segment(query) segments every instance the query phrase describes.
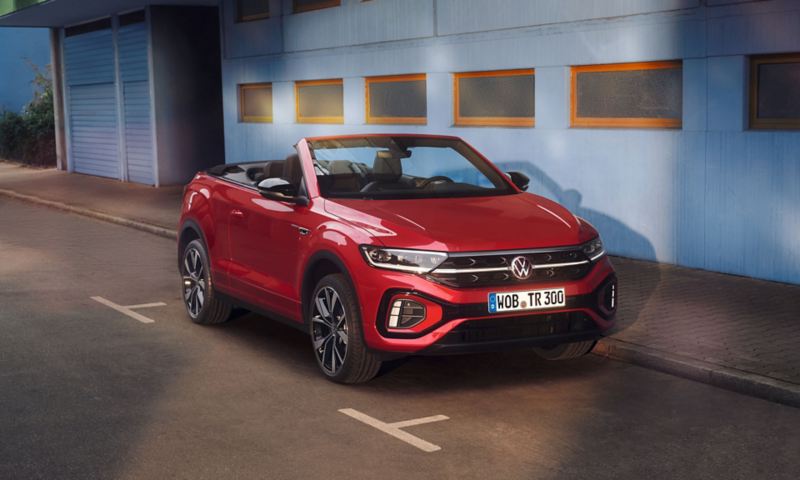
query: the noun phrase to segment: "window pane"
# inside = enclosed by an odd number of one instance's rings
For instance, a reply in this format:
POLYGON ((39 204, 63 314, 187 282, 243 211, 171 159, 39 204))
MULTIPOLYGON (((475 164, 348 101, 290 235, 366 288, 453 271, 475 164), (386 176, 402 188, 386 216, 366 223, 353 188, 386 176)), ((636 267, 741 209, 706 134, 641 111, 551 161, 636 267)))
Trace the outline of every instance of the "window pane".
POLYGON ((758 70, 757 114, 758 118, 778 119, 800 119, 800 59, 798 62, 788 63, 767 63, 759 65, 758 70))
POLYGON ((370 117, 391 119, 392 118, 419 118, 424 120, 427 116, 426 81, 422 80, 375 81, 369 82, 369 107, 370 117))
POLYGON ((269 121, 272 117, 272 86, 268 84, 262 85, 241 85, 240 88, 241 109, 240 114, 242 121, 269 121))
POLYGON ((293 10, 295 13, 300 12, 325 8, 338 6, 341 4, 340 0, 293 0, 293 10))
POLYGON ((298 99, 298 121, 333 121, 340 121, 343 117, 343 87, 341 82, 334 84, 306 85, 298 84, 297 91, 298 99))
POLYGON ((535 75, 529 75, 498 76, 462 77, 458 79, 458 87, 459 117, 529 118, 533 119, 535 112, 534 94, 535 88, 535 75))
POLYGON ((237 0, 237 19, 241 21, 253 20, 257 19, 269 17, 269 0, 237 0))
POLYGON ((577 72, 577 118, 648 118, 680 120, 682 115, 682 68, 676 68, 637 70, 577 72))

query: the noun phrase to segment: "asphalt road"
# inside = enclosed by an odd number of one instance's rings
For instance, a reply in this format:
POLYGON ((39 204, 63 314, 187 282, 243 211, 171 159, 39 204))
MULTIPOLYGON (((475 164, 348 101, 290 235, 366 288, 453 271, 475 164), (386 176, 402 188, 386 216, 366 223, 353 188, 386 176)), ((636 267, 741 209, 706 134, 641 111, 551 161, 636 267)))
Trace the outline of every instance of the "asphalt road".
POLYGON ((413 358, 365 386, 349 387, 329 383, 318 374, 309 343, 303 333, 248 313, 221 327, 202 327, 191 324, 182 309, 173 243, 149 234, 73 215, 0 198, 0 478, 128 478, 409 479, 413 478, 576 479, 710 478, 731 479, 800 479, 800 410, 594 356, 563 363, 547 363, 526 352, 438 358, 413 358), (428 453, 339 412, 347 407, 387 423, 443 414, 450 419, 404 428, 408 432, 442 449, 428 453), (94 300, 95 295, 122 306, 162 302, 167 305, 134 310, 155 322, 143 323, 94 300))

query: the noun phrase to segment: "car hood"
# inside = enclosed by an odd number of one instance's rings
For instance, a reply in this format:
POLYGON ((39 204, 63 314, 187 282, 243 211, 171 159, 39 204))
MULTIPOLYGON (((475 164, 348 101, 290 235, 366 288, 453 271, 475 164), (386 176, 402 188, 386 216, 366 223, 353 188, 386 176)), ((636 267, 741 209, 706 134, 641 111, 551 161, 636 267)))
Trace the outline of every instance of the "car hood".
POLYGON ((382 200, 366 199, 327 199, 325 205, 326 211, 353 225, 366 231, 386 246, 401 248, 424 249, 453 252, 541 248, 574 245, 590 240, 597 234, 591 226, 581 221, 559 204, 537 195, 522 193, 502 196, 429 199, 382 200))

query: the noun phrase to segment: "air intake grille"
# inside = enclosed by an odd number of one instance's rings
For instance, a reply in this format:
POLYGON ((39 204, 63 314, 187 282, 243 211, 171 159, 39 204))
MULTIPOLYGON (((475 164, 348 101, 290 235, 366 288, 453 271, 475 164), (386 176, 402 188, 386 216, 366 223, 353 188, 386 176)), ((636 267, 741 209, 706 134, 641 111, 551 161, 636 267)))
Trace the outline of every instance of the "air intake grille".
POLYGON ((484 342, 511 340, 517 340, 575 333, 587 333, 597 330, 597 326, 586 314, 579 312, 567 312, 563 313, 509 317, 503 318, 467 321, 462 323, 448 333, 440 343, 445 344, 470 344, 484 342))

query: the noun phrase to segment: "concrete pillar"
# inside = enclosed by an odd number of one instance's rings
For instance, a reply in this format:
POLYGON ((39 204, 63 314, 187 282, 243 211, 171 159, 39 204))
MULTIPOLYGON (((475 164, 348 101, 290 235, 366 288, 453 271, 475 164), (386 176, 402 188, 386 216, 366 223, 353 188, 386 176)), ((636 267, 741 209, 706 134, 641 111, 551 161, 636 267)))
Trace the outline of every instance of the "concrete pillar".
POLYGON ((535 120, 537 129, 567 129, 570 125, 570 95, 570 67, 558 66, 560 67, 551 67, 537 68, 535 72, 535 120))
POLYGON ((744 131, 747 127, 747 60, 745 56, 708 57, 707 61, 708 131, 744 131))
POLYGON ((365 79, 362 77, 343 78, 344 114, 344 123, 347 125, 361 125, 365 124, 366 109, 365 84, 365 79))
POLYGON ((50 28, 50 35, 51 62, 52 74, 52 82, 54 109, 55 135, 57 166, 58 170, 67 170, 66 142, 64 121, 65 123, 64 104, 64 85, 62 71, 62 56, 60 36, 58 28, 50 28))
POLYGON ((273 82, 273 123, 278 124, 296 123, 295 98, 294 82, 273 82))
POLYGON ((433 132, 440 131, 452 127, 454 122, 453 101, 453 75, 449 73, 432 73, 427 75, 427 98, 428 120, 428 129, 433 132))
POLYGON ((683 61, 683 114, 682 129, 685 131, 705 131, 707 127, 708 97, 708 84, 707 59, 687 59, 683 61))

